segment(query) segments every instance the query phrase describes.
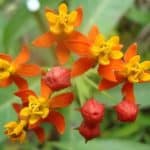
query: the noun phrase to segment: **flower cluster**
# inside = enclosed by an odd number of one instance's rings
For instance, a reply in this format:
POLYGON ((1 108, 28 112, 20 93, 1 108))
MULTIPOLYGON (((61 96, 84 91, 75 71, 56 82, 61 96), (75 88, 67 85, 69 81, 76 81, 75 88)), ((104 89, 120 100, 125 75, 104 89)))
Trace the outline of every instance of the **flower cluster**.
MULTIPOLYGON (((57 109, 66 107, 72 103, 74 97, 72 92, 57 92, 63 89, 71 86, 71 79, 81 75, 92 68, 96 68, 98 76, 100 76, 101 80, 98 86, 99 91, 107 90, 121 84, 123 84, 121 92, 123 97, 121 102, 114 107, 115 112, 116 110, 118 120, 125 122, 130 122, 135 121, 139 110, 134 93, 134 84, 137 83, 150 82, 150 60, 141 62, 140 55, 137 54, 137 46, 135 43, 130 46, 125 53, 122 50, 123 46, 120 42, 119 36, 113 36, 108 39, 99 31, 96 25, 93 26, 87 36, 76 30, 76 28, 79 27, 82 21, 83 12, 81 7, 69 12, 67 4, 63 3, 58 6, 58 11, 46 8, 45 15, 49 25, 49 30, 35 39, 32 43, 35 47, 44 48, 54 47, 57 58, 60 65, 64 65, 69 59, 71 52, 76 54, 78 59, 74 62, 70 69, 60 66, 53 67, 46 71, 37 65, 33 64, 28 64, 26 63, 29 59, 30 54, 27 46, 23 46, 19 55, 14 60, 8 55, 0 53, 0 87, 4 87, 8 86, 12 83, 16 84, 19 90, 14 94, 21 99, 21 104, 15 103, 14 102, 13 107, 18 115, 18 120, 6 123, 5 126, 5 134, 13 141, 18 141, 23 142, 27 136, 27 132, 31 131, 36 134, 40 142, 44 142, 45 138, 44 130, 41 126, 45 121, 55 126, 58 132, 61 134, 65 131, 65 120, 62 114, 57 109), (37 76, 35 75, 40 75, 41 79, 41 90, 40 94, 37 94, 29 88, 27 81, 24 77, 37 76)), ((99 126, 104 116, 105 109, 104 105, 92 98, 87 100, 83 106, 81 106, 80 112, 83 118, 82 122, 78 129, 80 133, 87 141, 100 135, 100 131, 99 126)))

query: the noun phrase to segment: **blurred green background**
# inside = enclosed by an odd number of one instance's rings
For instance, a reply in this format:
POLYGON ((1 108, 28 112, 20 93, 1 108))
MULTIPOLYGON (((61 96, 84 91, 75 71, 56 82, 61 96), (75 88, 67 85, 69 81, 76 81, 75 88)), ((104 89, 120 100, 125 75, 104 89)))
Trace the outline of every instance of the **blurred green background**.
MULTIPOLYGON (((3 133, 3 126, 7 121, 16 120, 17 116, 11 106, 12 102, 19 101, 13 94, 17 87, 13 86, 6 89, 0 89, 0 150, 92 150, 90 149, 97 150, 103 149, 110 150, 150 150, 150 84, 146 84, 136 85, 135 91, 137 100, 141 110, 139 116, 135 122, 128 124, 118 122, 114 113, 110 107, 121 100, 120 87, 114 89, 107 92, 109 93, 96 91, 95 84, 99 79, 94 70, 90 70, 82 76, 73 80, 73 89, 77 96, 76 97, 77 102, 74 102, 71 106, 66 109, 62 110, 62 112, 65 116, 67 124, 67 128, 65 134, 61 136, 58 135, 55 130, 48 125, 43 125, 46 131, 47 141, 43 144, 39 144, 35 136, 31 133, 29 133, 28 140, 23 144, 11 143, 3 133), (78 127, 82 119, 79 112, 75 111, 75 108, 79 107, 78 103, 83 104, 85 100, 93 96, 105 104, 106 104, 107 109, 104 121, 101 126, 102 136, 85 144, 84 140, 73 128, 78 127)), ((150 59, 150 0, 83 0, 65 0, 71 10, 79 6, 83 6, 84 16, 83 21, 79 30, 84 33, 87 33, 93 24, 97 24, 103 34, 107 36, 117 34, 119 35, 124 46, 124 50, 133 42, 137 42, 139 52, 143 60, 150 59)), ((63 1, 61 0, 39 0, 40 4, 40 9, 35 12, 30 11, 27 7, 27 0, 0 0, 0 52, 7 53, 16 56, 19 51, 21 43, 27 42, 31 50, 32 54, 31 60, 43 66, 51 66, 55 64, 55 59, 49 50, 36 49, 31 44, 32 40, 37 36, 48 30, 47 22, 44 16, 44 7, 55 8, 63 1)), ((39 91, 39 77, 28 80, 33 90, 39 91)))

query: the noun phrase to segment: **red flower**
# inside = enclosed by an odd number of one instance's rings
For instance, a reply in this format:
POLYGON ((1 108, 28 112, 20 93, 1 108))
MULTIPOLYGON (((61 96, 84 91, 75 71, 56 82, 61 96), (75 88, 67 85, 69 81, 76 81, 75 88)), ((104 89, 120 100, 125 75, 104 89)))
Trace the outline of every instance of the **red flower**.
POLYGON ((54 10, 47 9, 45 13, 46 16, 50 26, 50 31, 45 33, 33 41, 33 45, 38 47, 42 47, 46 48, 50 47, 54 44, 56 44, 56 54, 59 61, 62 64, 66 63, 70 55, 70 50, 80 55, 84 55, 87 53, 89 45, 89 42, 87 38, 79 32, 74 30, 74 29, 80 25, 82 20, 82 10, 81 8, 77 8, 77 9, 69 13, 68 14, 68 9, 66 4, 63 3, 59 5, 58 12, 52 11, 54 10))
POLYGON ((104 105, 99 102, 98 103, 95 99, 91 98, 93 99, 90 99, 82 106, 81 111, 83 117, 85 121, 86 122, 88 122, 86 123, 93 125, 91 124, 96 124, 101 122, 104 116, 104 105))
POLYGON ((89 140, 90 140, 99 136, 100 136, 100 132, 99 125, 97 124, 94 126, 90 126, 85 122, 83 121, 80 126, 78 130, 79 130, 80 134, 85 138, 86 142, 89 140))
POLYGON ((14 94, 22 99, 22 105, 18 104, 13 104, 14 108, 19 115, 19 118, 22 120, 27 120, 27 128, 30 130, 35 132, 39 138, 40 141, 44 141, 44 133, 42 128, 40 127, 41 123, 46 122, 47 122, 55 126, 58 132, 61 134, 64 132, 65 128, 65 123, 64 118, 57 110, 57 109, 65 107, 69 105, 73 100, 73 94, 69 92, 70 93, 64 93, 59 95, 53 96, 52 97, 52 92, 48 86, 47 86, 43 80, 42 79, 41 86, 41 92, 40 96, 37 96, 34 91, 28 89, 24 90, 20 90, 14 94), (39 127, 40 129, 42 132, 39 131, 39 127))
POLYGON ((21 77, 26 77, 35 76, 41 73, 41 70, 39 66, 34 64, 27 64, 25 63, 29 60, 30 56, 28 48, 25 46, 23 46, 21 51, 19 55, 18 55, 13 61, 11 56, 1 53, 0 54, 0 87, 4 87, 8 86, 13 82, 20 88, 27 88, 27 82, 21 77))
POLYGON ((59 90, 67 87, 71 85, 71 81, 70 81, 71 79, 70 70, 67 69, 63 67, 59 67, 60 66, 56 67, 53 67, 50 71, 49 70, 43 78, 48 87, 49 87, 53 90, 56 91, 54 90, 59 90))
POLYGON ((133 84, 132 84, 128 82, 127 82, 123 85, 122 92, 124 96, 123 100, 117 105, 114 107, 117 114, 118 120, 125 122, 132 122, 136 120, 138 113, 139 109, 137 104, 136 103, 135 98, 133 92, 133 84))

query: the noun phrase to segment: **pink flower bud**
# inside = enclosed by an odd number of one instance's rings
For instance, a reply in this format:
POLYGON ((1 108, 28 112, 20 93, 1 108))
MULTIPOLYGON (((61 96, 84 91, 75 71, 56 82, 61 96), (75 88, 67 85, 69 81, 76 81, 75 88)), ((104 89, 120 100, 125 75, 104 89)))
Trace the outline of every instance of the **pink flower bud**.
POLYGON ((54 67, 49 71, 48 71, 44 77, 45 82, 51 89, 55 91, 55 90, 59 90, 67 87, 71 85, 71 81, 70 83, 71 77, 70 70, 67 69, 63 67, 61 67, 57 66, 59 67, 54 67))
POLYGON ((99 102, 97 102, 97 101, 93 99, 89 99, 83 106, 81 109, 81 112, 84 119, 88 124, 96 124, 101 122, 104 116, 104 105, 99 102))
POLYGON ((98 124, 95 124, 95 126, 89 126, 86 122, 82 122, 79 128, 79 130, 80 134, 84 137, 86 141, 90 140, 99 136, 100 135, 100 131, 99 126, 98 124))
POLYGON ((125 122, 132 122, 136 120, 138 112, 138 105, 133 102, 125 100, 121 101, 118 105, 114 107, 117 114, 118 121, 119 120, 125 122))

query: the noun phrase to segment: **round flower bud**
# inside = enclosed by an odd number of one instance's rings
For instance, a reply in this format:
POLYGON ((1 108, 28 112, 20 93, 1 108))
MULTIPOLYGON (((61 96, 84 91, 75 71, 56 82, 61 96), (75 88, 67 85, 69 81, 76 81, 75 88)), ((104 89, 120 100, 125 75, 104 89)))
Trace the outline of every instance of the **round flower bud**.
POLYGON ((45 81, 45 82, 49 88, 50 86, 50 88, 55 91, 58 90, 65 88, 71 85, 71 77, 70 70, 67 69, 63 67, 59 67, 59 66, 57 67, 53 67, 50 71, 49 70, 43 78, 45 81))
POLYGON ((87 141, 97 137, 100 135, 100 131, 99 126, 98 124, 95 124, 95 126, 89 126, 86 122, 82 122, 79 128, 79 132, 85 139, 87 141))
POLYGON ((85 121, 89 124, 96 124, 101 122, 104 116, 104 109, 105 111, 104 105, 99 102, 97 102, 97 101, 93 99, 89 99, 83 106, 81 109, 81 113, 85 121))
POLYGON ((132 122, 136 120, 138 112, 138 105, 133 102, 127 101, 128 100, 123 100, 123 101, 118 104, 118 105, 114 107, 117 114, 118 121, 119 120, 123 122, 132 122))

